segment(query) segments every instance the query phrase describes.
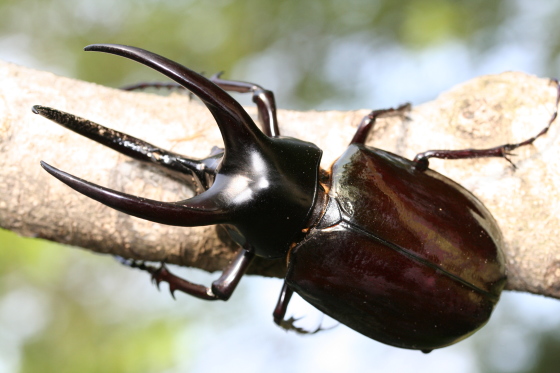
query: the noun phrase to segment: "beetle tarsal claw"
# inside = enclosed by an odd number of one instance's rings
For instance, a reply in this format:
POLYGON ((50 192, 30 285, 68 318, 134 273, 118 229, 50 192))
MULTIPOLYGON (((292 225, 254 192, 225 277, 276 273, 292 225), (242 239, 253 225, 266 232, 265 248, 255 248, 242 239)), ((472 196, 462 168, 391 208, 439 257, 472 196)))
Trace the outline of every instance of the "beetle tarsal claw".
POLYGON ((323 328, 321 324, 314 330, 307 330, 303 328, 295 326, 294 323, 298 321, 302 318, 298 318, 290 317, 289 319, 285 320, 281 320, 279 324, 278 325, 283 329, 287 331, 293 331, 299 334, 310 335, 318 333, 320 331, 332 329, 334 326, 326 328, 323 328))
POLYGON ((168 279, 174 275, 167 269, 167 267, 163 261, 159 264, 161 265, 157 268, 142 261, 137 261, 133 259, 127 259, 119 256, 115 256, 115 259, 119 261, 122 264, 132 268, 137 268, 149 272, 151 275, 151 279, 152 283, 156 286, 158 290, 161 290, 160 285, 161 282, 164 281, 168 282, 171 295, 175 300, 175 292, 178 288, 173 282, 168 279))
POLYGON ((516 154, 509 152, 504 152, 502 156, 512 167, 515 171, 517 168, 517 167, 513 162, 510 157, 512 157, 516 156, 516 154))
POLYGON ((146 264, 146 262, 145 261, 141 261, 129 258, 125 258, 117 255, 113 255, 113 256, 119 263, 128 267, 135 268, 152 273, 153 273, 158 270, 157 269, 156 267, 146 264))

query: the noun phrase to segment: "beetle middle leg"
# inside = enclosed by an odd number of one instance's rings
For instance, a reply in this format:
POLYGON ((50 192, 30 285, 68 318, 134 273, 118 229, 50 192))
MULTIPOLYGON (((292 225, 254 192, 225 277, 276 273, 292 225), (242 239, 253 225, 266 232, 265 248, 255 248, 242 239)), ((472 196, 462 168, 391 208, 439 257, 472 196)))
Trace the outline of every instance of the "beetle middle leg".
POLYGON ((139 262, 126 260, 120 260, 122 264, 149 272, 152 276, 153 282, 159 287, 159 283, 164 281, 168 283, 170 291, 174 298, 174 291, 180 291, 204 300, 228 300, 237 286, 240 280, 245 273, 254 258, 254 254, 249 250, 242 248, 233 260, 224 270, 221 276, 208 287, 190 282, 179 277, 170 272, 163 262, 159 267, 148 265, 143 262, 139 262))
POLYGON ((291 316, 287 321, 285 317, 287 310, 288 305, 291 299, 294 292, 288 285, 286 282, 284 282, 278 301, 273 313, 273 318, 275 323, 279 326, 285 330, 290 330, 294 331, 299 334, 314 334, 322 330, 326 330, 331 328, 325 329, 320 326, 314 330, 309 331, 304 329, 300 327, 295 326, 294 323, 299 320, 291 316))
POLYGON ((364 145, 374 125, 377 118, 384 116, 388 114, 392 114, 403 115, 410 110, 411 106, 409 102, 396 108, 382 109, 373 111, 363 118, 355 134, 350 143, 351 144, 360 144, 364 145))
POLYGON ((511 144, 507 144, 485 149, 472 149, 450 150, 431 150, 417 154, 414 159, 415 169, 419 171, 425 171, 429 166, 429 158, 454 159, 465 159, 491 157, 501 157, 508 161, 515 169, 515 166, 508 157, 513 154, 510 152, 520 147, 532 144, 536 139, 545 134, 556 119, 558 115, 558 106, 560 102, 560 85, 557 79, 552 79, 551 82, 555 84, 557 89, 556 108, 549 121, 546 127, 541 130, 538 134, 522 142, 511 144))

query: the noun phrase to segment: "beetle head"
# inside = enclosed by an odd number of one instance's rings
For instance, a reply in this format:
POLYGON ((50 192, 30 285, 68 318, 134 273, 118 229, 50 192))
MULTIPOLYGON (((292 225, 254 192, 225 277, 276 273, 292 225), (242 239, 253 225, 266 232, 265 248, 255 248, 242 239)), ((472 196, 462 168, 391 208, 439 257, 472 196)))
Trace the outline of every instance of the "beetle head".
MULTIPOLYGON (((221 163, 216 167, 214 183, 207 190, 192 198, 174 203, 160 202, 130 195, 99 186, 68 174, 42 162, 42 166, 51 174, 74 189, 108 206, 128 214, 159 223, 181 226, 196 226, 216 224, 226 224, 232 228, 233 238, 240 244, 247 244, 260 256, 271 258, 283 256, 294 239, 304 227, 316 198, 321 150, 313 144, 288 137, 268 137, 259 130, 251 118, 237 101, 211 81, 179 64, 156 54, 137 48, 119 45, 98 44, 86 47, 85 51, 100 51, 126 57, 146 65, 162 73, 183 86, 201 99, 208 108, 217 122, 223 138, 225 151, 221 163)), ((33 110, 53 120, 44 110, 33 110)))

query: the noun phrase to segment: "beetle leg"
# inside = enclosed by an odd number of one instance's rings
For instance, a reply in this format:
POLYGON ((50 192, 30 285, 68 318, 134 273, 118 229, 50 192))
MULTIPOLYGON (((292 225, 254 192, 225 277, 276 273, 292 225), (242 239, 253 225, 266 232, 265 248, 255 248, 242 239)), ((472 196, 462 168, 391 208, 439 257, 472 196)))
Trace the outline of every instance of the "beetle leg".
POLYGON ((538 134, 524 141, 518 143, 501 145, 492 148, 482 149, 443 150, 431 150, 417 154, 414 159, 415 165, 415 169, 419 171, 425 171, 429 165, 429 158, 454 159, 465 159, 491 157, 501 157, 508 161, 515 169, 515 166, 509 158, 512 154, 512 151, 520 147, 532 144, 536 139, 545 134, 556 119, 558 115, 558 106, 560 102, 560 83, 555 79, 550 80, 557 86, 556 108, 549 121, 546 127, 541 130, 538 134))
POLYGON ((224 270, 221 276, 208 287, 190 282, 179 277, 170 272, 164 262, 158 267, 148 265, 143 262, 132 261, 116 257, 121 263, 130 267, 148 271, 152 276, 152 280, 158 288, 160 283, 164 281, 168 283, 171 294, 175 299, 174 291, 180 291, 204 300, 228 300, 237 286, 241 278, 245 273, 254 257, 254 253, 248 250, 243 248, 232 261, 224 270))
POLYGON ((295 326, 294 323, 300 319, 292 317, 286 320, 285 316, 287 309, 289 303, 293 294, 293 290, 284 282, 277 304, 273 313, 274 322, 283 329, 287 331, 290 330, 294 331, 299 334, 314 334, 324 329, 320 326, 316 329, 311 331, 306 330, 300 327, 295 326))
MULTIPOLYGON (((209 80, 221 88, 226 91, 233 91, 241 93, 247 93, 251 92, 253 95, 253 102, 257 105, 260 124, 264 133, 268 136, 272 137, 279 136, 279 130, 276 113, 276 106, 273 92, 265 89, 255 84, 246 82, 226 80, 220 78, 221 72, 212 76, 209 80)), ((131 91, 149 88, 166 89, 186 89, 181 85, 174 82, 143 82, 122 87, 121 90, 131 91)))
POLYGON ((195 96, 183 86, 175 82, 141 82, 137 83, 128 85, 120 87, 121 90, 132 92, 133 91, 144 90, 150 88, 158 89, 158 90, 162 89, 166 89, 169 91, 176 90, 181 92, 185 92, 188 96, 190 100, 195 96))
POLYGON ((166 89, 170 90, 174 89, 181 90, 186 90, 183 86, 175 82, 142 82, 128 85, 120 87, 121 90, 128 91, 132 91, 141 90, 149 88, 162 89, 166 89))
POLYGON ((274 322, 278 325, 282 327, 282 323, 284 322, 284 319, 287 309, 289 303, 293 294, 293 290, 288 286, 286 282, 284 282, 278 301, 273 313, 274 322))
POLYGON ((363 118, 350 144, 360 144, 364 145, 367 139, 367 138, 373 127, 377 118, 383 115, 391 113, 396 113, 399 115, 404 115, 405 112, 409 111, 411 107, 411 103, 406 103, 396 108, 382 109, 373 111, 363 118))
POLYGON ((252 93, 253 97, 252 100, 257 106, 259 120, 263 133, 270 137, 275 137, 280 135, 276 112, 276 105, 273 92, 265 89, 258 85, 248 82, 225 80, 220 78, 221 72, 210 77, 210 81, 217 85, 225 91, 232 91, 242 93, 252 93))

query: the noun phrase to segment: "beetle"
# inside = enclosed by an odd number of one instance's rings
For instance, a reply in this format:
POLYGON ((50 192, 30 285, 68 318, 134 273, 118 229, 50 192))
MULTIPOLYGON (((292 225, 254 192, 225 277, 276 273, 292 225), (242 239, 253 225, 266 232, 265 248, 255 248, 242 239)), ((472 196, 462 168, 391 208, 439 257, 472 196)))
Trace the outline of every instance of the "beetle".
POLYGON ((217 121, 225 148, 214 151, 205 159, 193 159, 161 149, 142 140, 61 111, 43 106, 34 106, 33 111, 67 128, 140 161, 151 162, 160 167, 192 176, 200 192, 190 199, 172 203, 155 201, 112 190, 80 179, 41 161, 46 171, 75 190, 121 212, 159 223, 181 226, 222 225, 240 248, 235 258, 210 287, 192 283, 174 276, 163 264, 158 268, 134 262, 128 264, 151 272, 154 282, 168 281, 172 293, 178 290, 205 300, 228 300, 255 256, 271 259, 286 258, 287 270, 280 296, 273 314, 274 321, 284 329, 306 332, 284 317, 294 291, 319 310, 367 337, 389 345, 426 352, 453 344, 474 333, 487 322, 506 283, 502 236, 499 227, 489 211, 474 195, 460 185, 429 168, 429 158, 460 159, 482 157, 508 157, 512 150, 531 143, 546 132, 556 118, 557 112, 553 114, 546 128, 529 140, 488 149, 433 150, 418 154, 412 161, 380 149, 364 146, 377 117, 406 111, 409 107, 373 111, 362 120, 348 147, 328 171, 319 167, 322 151, 312 143, 280 135, 273 93, 255 84, 221 79, 218 74, 208 79, 171 60, 139 48, 110 44, 94 44, 84 50, 110 53, 137 61, 164 74, 200 98, 217 121), (251 93, 259 114, 260 130, 242 107, 226 91, 251 93))

